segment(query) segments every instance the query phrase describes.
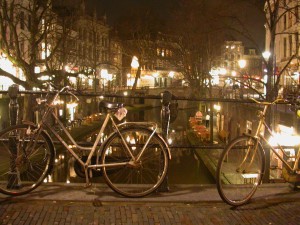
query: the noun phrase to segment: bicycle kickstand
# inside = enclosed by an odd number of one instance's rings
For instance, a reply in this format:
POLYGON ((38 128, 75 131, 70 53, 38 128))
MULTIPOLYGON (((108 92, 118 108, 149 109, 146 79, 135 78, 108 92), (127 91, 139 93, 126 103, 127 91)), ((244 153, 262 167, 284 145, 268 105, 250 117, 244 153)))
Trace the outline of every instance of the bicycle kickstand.
POLYGON ((87 168, 85 168, 85 172, 86 182, 85 187, 87 188, 91 186, 92 184, 90 181, 90 177, 92 177, 92 170, 90 170, 87 168))

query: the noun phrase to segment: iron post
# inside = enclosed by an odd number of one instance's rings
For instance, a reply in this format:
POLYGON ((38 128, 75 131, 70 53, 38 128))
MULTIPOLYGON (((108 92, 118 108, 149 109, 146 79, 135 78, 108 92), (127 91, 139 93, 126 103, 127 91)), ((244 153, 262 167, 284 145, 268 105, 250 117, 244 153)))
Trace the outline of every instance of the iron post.
MULTIPOLYGON (((10 171, 8 174, 8 181, 7 188, 14 189, 18 189, 21 187, 20 176, 19 172, 16 165, 16 161, 18 152, 17 146, 17 136, 18 134, 11 132, 9 135, 8 139, 9 143, 9 151, 11 152, 10 165, 10 171)), ((17 124, 18 122, 19 108, 18 100, 17 100, 19 88, 18 85, 14 84, 9 87, 8 92, 8 96, 10 97, 9 110, 10 125, 12 126, 17 124)))
MULTIPOLYGON (((166 142, 168 141, 168 134, 170 119, 170 106, 172 99, 173 95, 168 91, 165 91, 161 93, 161 103, 162 101, 161 117, 162 135, 166 142)), ((160 192, 165 192, 169 191, 168 179, 168 175, 167 174, 164 180, 159 189, 160 192)))

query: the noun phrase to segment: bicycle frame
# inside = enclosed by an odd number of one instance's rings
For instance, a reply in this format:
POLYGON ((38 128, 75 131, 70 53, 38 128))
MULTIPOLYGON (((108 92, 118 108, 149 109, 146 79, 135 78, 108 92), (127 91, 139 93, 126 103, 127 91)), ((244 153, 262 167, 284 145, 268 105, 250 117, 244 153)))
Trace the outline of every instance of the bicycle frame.
POLYGON ((53 99, 51 104, 45 106, 46 110, 41 120, 38 124, 38 128, 37 133, 41 132, 43 130, 50 130, 52 133, 58 140, 85 169, 86 181, 87 185, 89 182, 88 169, 97 169, 105 166, 106 167, 122 166, 139 161, 148 144, 155 133, 157 129, 157 124, 153 122, 127 122, 117 125, 114 120, 111 112, 108 112, 106 115, 103 123, 92 147, 85 147, 81 146, 74 140, 69 131, 68 131, 55 113, 55 105, 53 104, 59 93, 57 93, 53 99), (112 125, 116 132, 120 135, 122 142, 126 148, 126 149, 131 157, 131 160, 128 162, 112 163, 100 164, 91 164, 92 157, 94 154, 98 145, 100 142, 101 136, 106 128, 109 121, 111 121, 112 125), (125 138, 121 135, 120 130, 123 126, 136 125, 143 126, 152 127, 152 132, 139 154, 135 157, 132 153, 128 145, 125 140, 125 138), (53 117, 68 139, 77 149, 86 151, 90 151, 87 159, 84 163, 76 153, 56 131, 47 122, 48 117, 49 115, 53 117))
MULTIPOLYGON (((289 171, 294 172, 296 171, 298 163, 300 156, 300 151, 298 151, 297 156, 288 156, 284 150, 283 146, 282 146, 277 142, 276 148, 274 148, 264 136, 265 135, 261 133, 261 129, 264 127, 267 129, 265 129, 271 137, 274 137, 271 130, 267 124, 265 120, 265 116, 269 105, 272 105, 270 104, 266 104, 265 103, 264 108, 260 113, 259 118, 260 118, 258 126, 256 132, 254 136, 257 140, 256 146, 259 143, 261 143, 261 139, 269 146, 272 151, 284 164, 288 169, 289 171), (288 163, 288 159, 293 159, 294 157, 295 161, 292 168, 288 163), (282 152, 283 156, 287 158, 287 160, 286 160, 275 150, 277 149, 278 149, 282 152)), ((257 149, 257 146, 254 148, 257 149)))

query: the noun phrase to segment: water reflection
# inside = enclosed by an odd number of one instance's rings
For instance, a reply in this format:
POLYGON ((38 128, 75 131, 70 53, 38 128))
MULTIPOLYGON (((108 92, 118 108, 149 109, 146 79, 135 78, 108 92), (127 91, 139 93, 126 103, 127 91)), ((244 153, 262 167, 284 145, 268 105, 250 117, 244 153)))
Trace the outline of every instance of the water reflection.
MULTIPOLYGON (((207 184, 215 182, 212 176, 202 161, 198 159, 194 153, 194 148, 177 148, 171 146, 188 146, 189 142, 187 138, 187 130, 189 129, 188 120, 190 116, 195 114, 195 109, 184 110, 179 110, 176 120, 171 123, 169 132, 170 144, 172 155, 172 160, 170 161, 170 165, 168 173, 168 180, 170 184, 207 184)), ((58 182, 84 183, 85 179, 80 177, 75 173, 74 166, 74 160, 67 152, 63 151, 62 152, 58 151, 55 169, 52 177, 49 177, 49 181, 58 182)), ((129 112, 126 121, 154 121, 160 125, 160 108, 152 108, 144 110, 129 112)), ((90 133, 89 135, 81 137, 80 141, 94 141, 95 133, 90 133)), ((93 177, 92 182, 104 182, 101 176, 99 177, 93 177)), ((106 134, 102 137, 106 139, 106 134)), ((87 154, 83 153, 83 156, 87 154)))

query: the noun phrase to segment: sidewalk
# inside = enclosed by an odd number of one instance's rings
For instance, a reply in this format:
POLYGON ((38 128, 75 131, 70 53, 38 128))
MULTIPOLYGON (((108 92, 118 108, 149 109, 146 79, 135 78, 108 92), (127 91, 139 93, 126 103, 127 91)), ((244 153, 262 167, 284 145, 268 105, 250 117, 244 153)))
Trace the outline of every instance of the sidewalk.
POLYGON ((293 191, 288 184, 269 184, 260 186, 253 200, 250 204, 236 208, 235 209, 228 205, 222 202, 217 192, 215 185, 177 185, 171 186, 169 192, 161 193, 155 193, 147 197, 134 199, 122 197, 112 191, 106 185, 100 185, 94 186, 84 189, 80 185, 52 184, 47 184, 40 187, 31 193, 26 195, 12 198, 0 194, 0 224, 106 224, 209 224, 281 224, 299 224, 300 218, 300 192, 293 191))
MULTIPOLYGON (((166 192, 157 192, 143 198, 127 198, 120 195, 111 190, 106 184, 94 184, 90 187, 85 188, 83 184, 51 183, 53 184, 44 184, 42 185, 32 192, 26 195, 15 197, 16 199, 37 200, 49 200, 54 201, 58 200, 65 201, 90 201, 113 202, 149 202, 188 203, 192 204, 196 203, 213 202, 222 202, 217 191, 216 185, 174 185, 170 186, 170 191, 166 192)), ((289 184, 285 183, 281 184, 264 184, 259 186, 255 194, 253 199, 261 200, 282 199, 298 199, 300 202, 300 191, 294 191, 289 184)), ((0 199, 6 198, 7 196, 0 194, 0 199)))

